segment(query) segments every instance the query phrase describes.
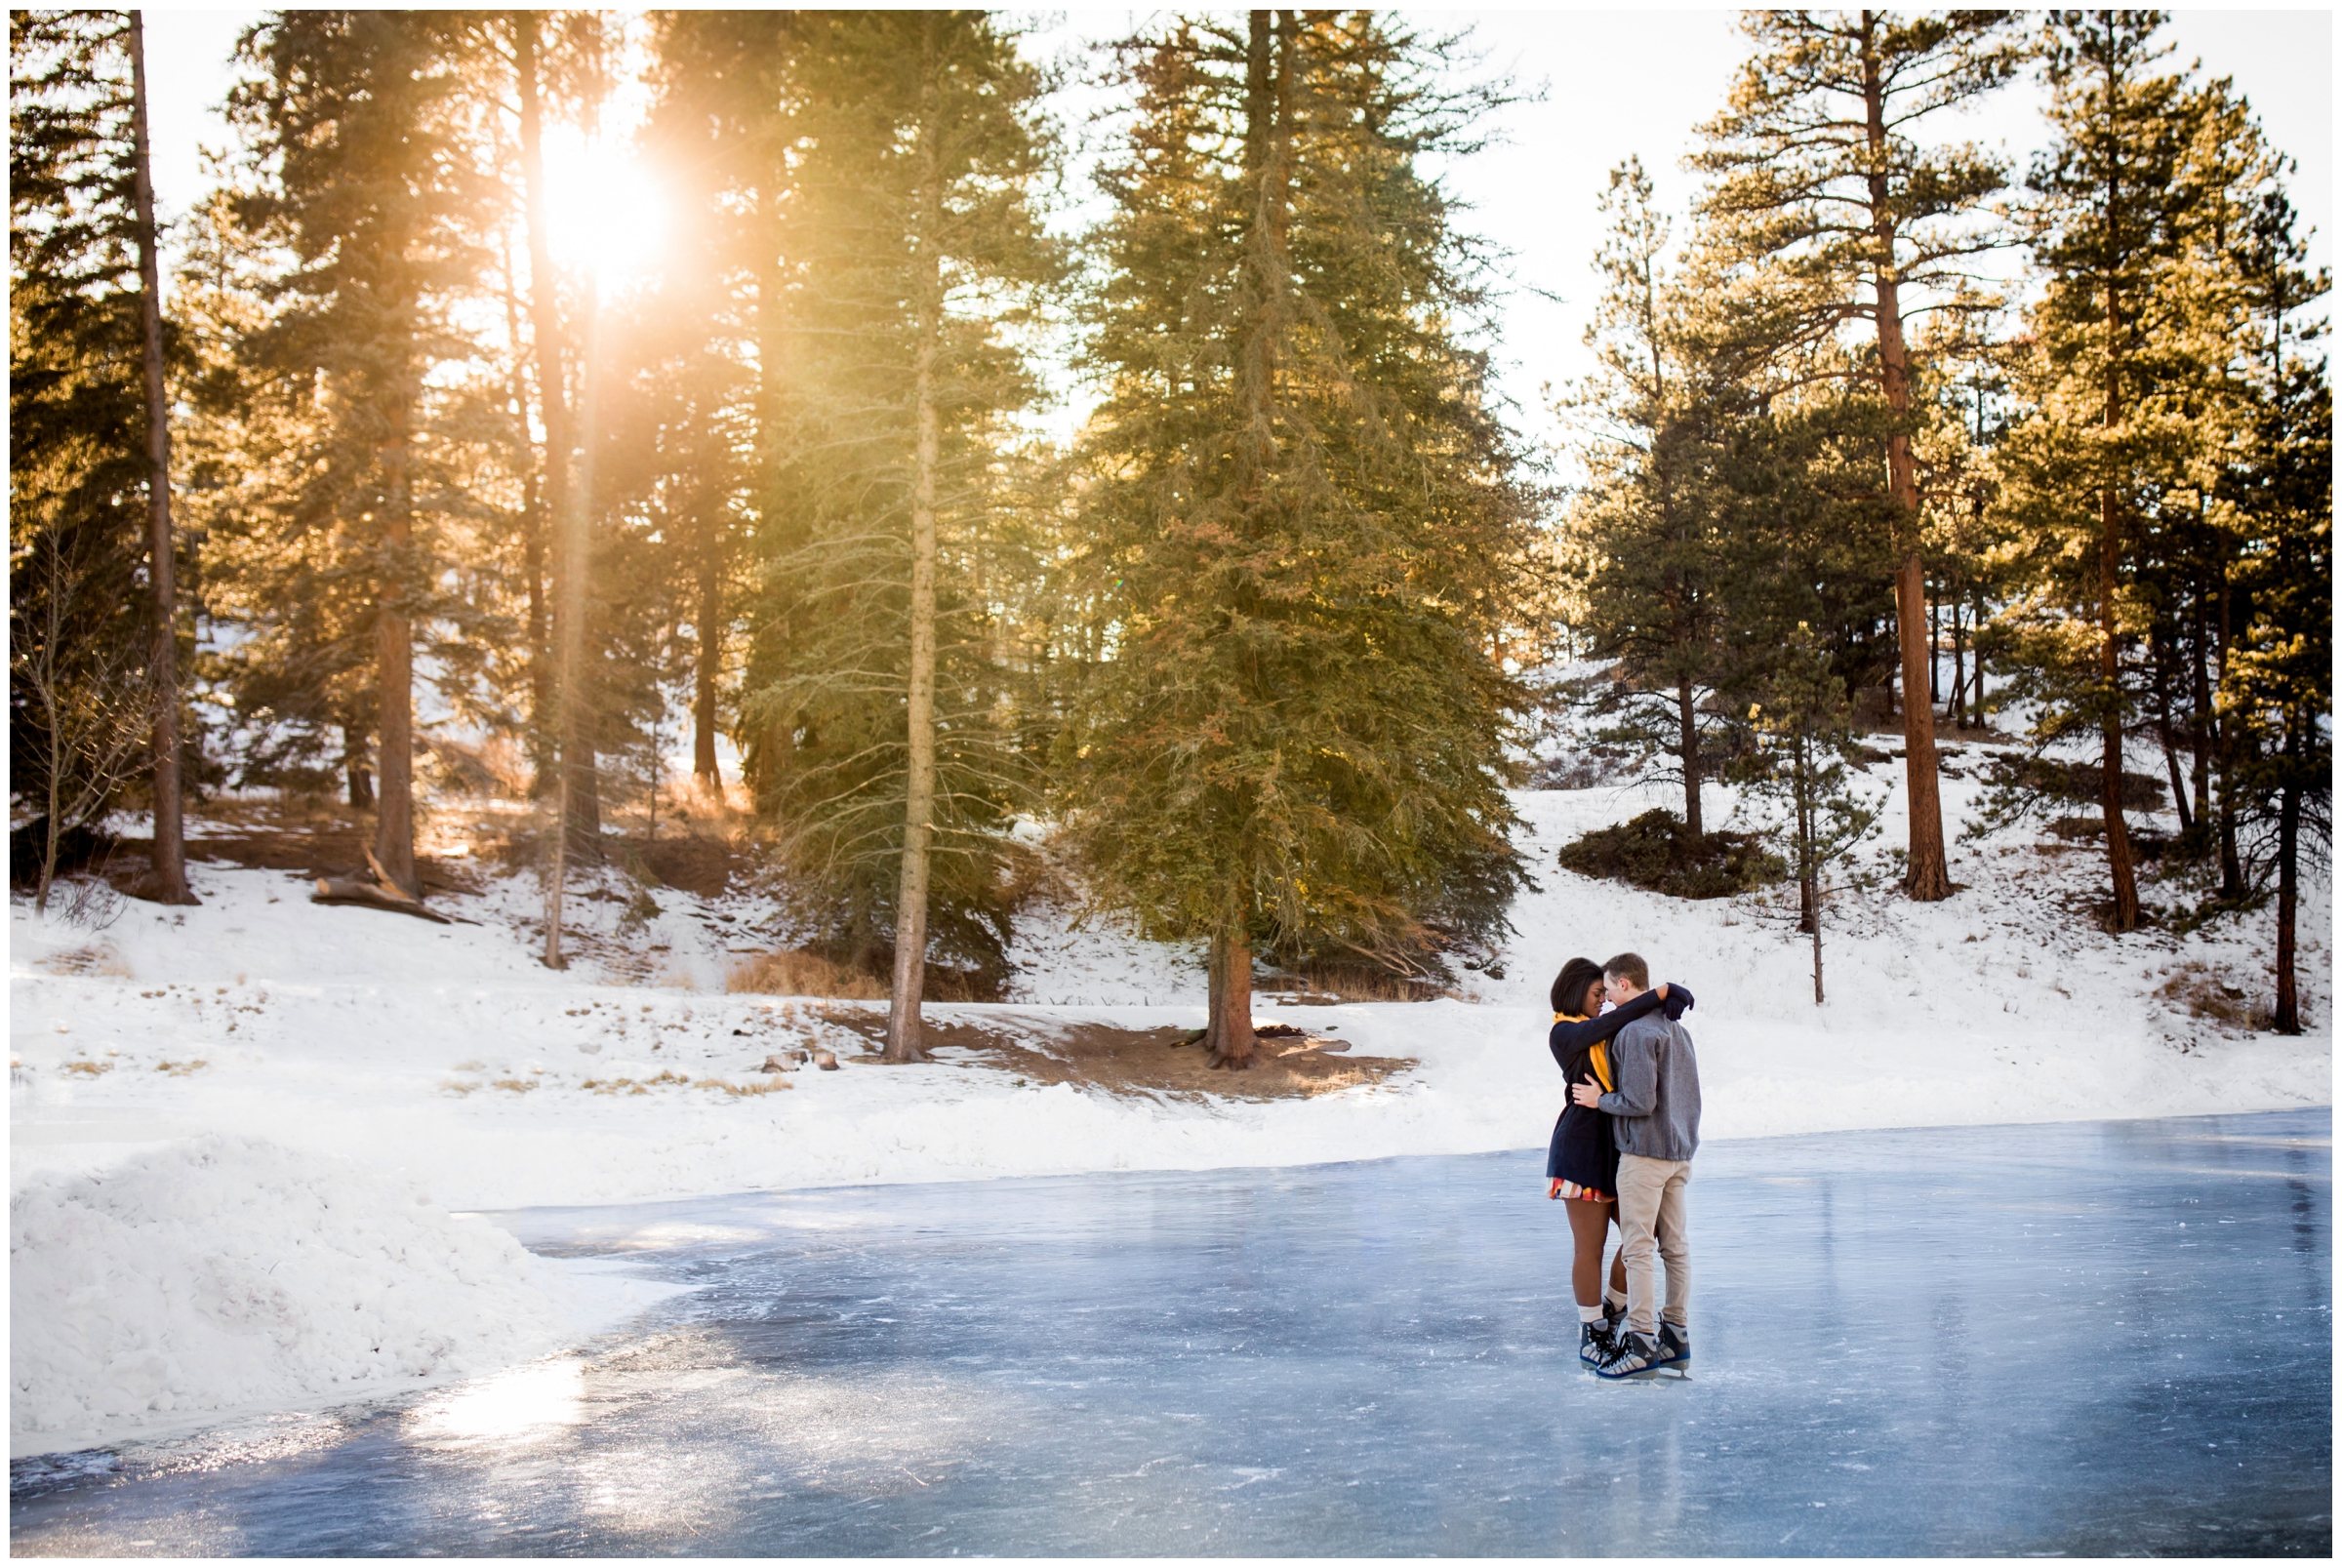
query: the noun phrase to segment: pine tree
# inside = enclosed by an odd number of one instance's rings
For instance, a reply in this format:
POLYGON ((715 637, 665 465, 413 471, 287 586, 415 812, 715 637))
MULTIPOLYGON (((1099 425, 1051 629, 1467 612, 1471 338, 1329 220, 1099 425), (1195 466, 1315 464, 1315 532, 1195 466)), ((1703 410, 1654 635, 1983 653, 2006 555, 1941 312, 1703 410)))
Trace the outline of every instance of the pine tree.
POLYGON ((1210 941, 1207 1049, 1218 1065, 1250 1065, 1252 953, 1336 945, 1406 968, 1449 941, 1487 938, 1518 882, 1501 747, 1525 694, 1497 661, 1505 628, 1520 623, 1532 506, 1512 438, 1488 408, 1485 360, 1458 342, 1479 302, 1446 198, 1416 160, 1467 145, 1469 120, 1490 96, 1443 82, 1448 51, 1380 14, 1254 13, 1241 27, 1189 19, 1126 47, 1123 79, 1138 101, 1127 148, 1100 179, 1113 209, 1096 239, 1107 274, 1091 305, 1086 361, 1105 394, 1084 437, 1080 523, 1103 657, 1061 742, 1070 821, 1100 905, 1129 913, 1149 936, 1210 941))
POLYGON ((144 749, 155 810, 152 895, 165 903, 188 903, 181 832, 181 698, 174 670, 181 633, 170 513, 167 372, 184 365, 162 321, 151 191, 147 181, 139 14, 31 11, 11 13, 11 786, 36 813, 41 840, 38 903, 44 909, 64 833, 91 824, 112 807, 144 749))
POLYGON ((1856 794, 1850 763, 1858 750, 1843 680, 1833 667, 1828 651, 1808 627, 1800 624, 1779 649, 1749 718, 1761 741, 1738 774, 1757 794, 1777 797, 1787 810, 1790 862, 1799 889, 1799 930, 1810 935, 1815 1004, 1824 1003, 1822 911, 1828 871, 1862 843, 1876 826, 1878 813, 1856 794))
POLYGON ((2331 280, 2303 266, 2306 251, 2283 187, 2291 163, 2269 144, 2246 103, 2225 80, 2214 80, 2196 94, 2184 177, 2190 213, 2181 263, 2157 285, 2187 304, 2193 382, 2187 413, 2195 431, 2187 508, 2160 530, 2176 542, 2160 575, 2174 609, 2185 596, 2193 612, 2185 624, 2156 627, 2173 644, 2193 630, 2188 663, 2193 694, 2198 843, 2217 855, 2220 878, 2217 905, 2241 906, 2254 896, 2240 839, 2252 816, 2267 825, 2269 799, 2244 786, 2266 737, 2221 699, 2258 613, 2256 555, 2274 537, 2262 527, 2269 482, 2284 465, 2270 456, 2295 443, 2272 433, 2286 423, 2283 409, 2315 389, 2292 386, 2289 354, 2323 336, 2323 322, 2297 314, 2324 298, 2331 280))
POLYGON ((2029 315, 2030 344, 2018 377, 2026 413, 2012 428, 2000 462, 2006 485, 2002 501, 2029 565, 2027 594, 2007 615, 2011 650, 2024 667, 2018 690, 2043 703, 2035 733, 2046 743, 2085 729, 2096 731, 2113 931, 2129 932, 2141 919, 2132 850, 2121 803, 2125 725, 2137 698, 2125 652, 2139 643, 2153 606, 2140 592, 2139 570, 2160 518, 2173 504, 2192 511, 2204 479, 2192 471, 2206 444, 2205 385, 2230 351, 2219 333, 2203 331, 2201 277, 2191 274, 2189 237, 2203 191, 2190 177, 2189 150, 2207 104, 2180 76, 2152 68, 2169 48, 2157 42, 2158 13, 2075 13, 2054 24, 2047 55, 2054 143, 2034 169, 2034 248, 2046 276, 2043 294, 2029 315))
POLYGON ((1941 819, 1929 679, 1921 501, 1913 452, 1914 368, 1909 324, 1923 310, 1954 317, 1986 304, 1971 286, 1974 259, 1997 242, 1986 216, 2005 178, 1999 162, 1974 146, 1924 147, 1916 137, 2006 82, 2021 58, 2000 12, 1963 12, 1907 17, 1866 10, 1852 13, 1751 12, 1743 22, 1756 50, 1735 81, 1729 107, 1703 130, 1709 143, 1692 161, 1716 180, 1701 203, 1709 243, 1749 270, 1749 325, 1776 333, 1784 346, 1804 349, 1860 322, 1875 352, 1849 365, 1892 412, 1883 444, 1896 576, 1910 827, 1906 888, 1914 899, 1933 902, 1951 895, 1941 819))
POLYGON ((1921 356, 1915 400, 1921 416, 1914 432, 1914 453, 1924 509, 1933 667, 1950 678, 1939 684, 1945 721, 1955 730, 1988 728, 1984 652, 1977 639, 1990 606, 2010 595, 2004 568, 2009 541, 2004 517, 1994 504, 1999 478, 1992 458, 2006 431, 2009 416, 2008 354, 2004 344, 1970 342, 1955 353, 1921 356), (1951 656, 1949 671, 1941 670, 1946 642, 1951 656))
POLYGON ((151 178, 145 58, 141 14, 135 10, 128 14, 127 44, 132 75, 133 188, 141 297, 142 383, 145 396, 148 514, 147 573, 154 623, 145 678, 154 711, 151 789, 153 812, 152 889, 158 902, 177 905, 196 904, 186 882, 182 819, 181 698, 177 667, 178 623, 172 499, 170 415, 154 194, 151 178))
POLYGON ((775 475, 786 419, 781 211, 794 184, 787 144, 788 83, 796 42, 813 20, 783 12, 668 12, 654 19, 652 78, 657 94, 642 140, 669 193, 675 229, 663 272, 663 290, 691 324, 672 327, 666 338, 673 386, 705 411, 694 427, 699 438, 672 467, 675 476, 696 476, 689 535, 694 590, 693 774, 705 792, 721 793, 715 749, 729 661, 726 636, 736 626, 755 517, 787 508, 775 475))
POLYGON ((1569 400, 1582 427, 1586 480, 1565 521, 1563 535, 1580 604, 1576 619, 1595 658, 1616 661, 1597 706, 1622 718, 1604 736, 1673 759, 1684 797, 1683 823, 1694 840, 1703 835, 1704 737, 1716 721, 1701 705, 1726 677, 1729 552, 1716 472, 1718 428, 1746 397, 1701 359, 1683 321, 1678 287, 1663 271, 1671 232, 1637 158, 1614 168, 1599 206, 1613 223, 1595 261, 1606 286, 1585 337, 1602 369, 1569 400))
POLYGON ((537 401, 545 432, 540 490, 553 565, 553 607, 545 617, 548 637, 543 673, 535 688, 545 705, 532 715, 541 756, 555 759, 560 836, 548 888, 546 963, 559 963, 561 867, 571 852, 599 856, 599 786, 588 697, 583 686, 589 503, 577 493, 578 435, 570 416, 571 381, 562 356, 574 336, 562 313, 562 278, 551 258, 549 195, 544 162, 545 77, 541 19, 536 12, 515 12, 508 21, 527 245, 527 321, 537 401))
POLYGON ((824 14, 799 20, 787 78, 792 187, 777 233, 787 265, 778 348, 790 377, 779 491, 765 527, 764 667, 744 706, 758 727, 788 738, 765 754, 764 792, 787 831, 788 861, 823 934, 858 960, 892 948, 887 1061, 924 1056, 920 1012, 931 949, 989 976, 1003 971, 1007 932, 1000 872, 1008 819, 1029 790, 1003 711, 1012 705, 985 643, 991 607, 976 596, 1016 418, 1041 396, 1018 337, 1062 262, 1040 224, 1034 195, 1053 158, 1052 129, 1039 110, 1046 79, 1020 58, 1015 37, 979 13, 824 14))
POLYGON ((186 378, 188 413, 176 445, 187 478, 182 500, 190 533, 203 539, 201 592, 205 618, 233 634, 205 640, 190 673, 232 706, 215 725, 231 785, 316 792, 339 785, 353 811, 374 807, 374 677, 367 630, 370 593, 348 530, 308 526, 291 503, 314 474, 314 451, 322 438, 319 401, 286 386, 254 352, 275 312, 268 294, 283 258, 238 220, 233 187, 216 191, 182 223, 174 315, 194 364, 186 378))
POLYGON ((599 744, 619 750, 666 701, 661 686, 626 676, 628 663, 659 667, 659 679, 687 689, 695 785, 709 802, 722 798, 716 745, 740 577, 735 563, 747 536, 747 503, 754 456, 754 370, 732 351, 729 324, 721 318, 732 302, 695 271, 657 277, 618 311, 608 351, 614 360, 598 471, 609 512, 594 551, 599 744), (685 662, 666 668, 670 654, 685 662))
POLYGON ((488 210, 467 129, 460 18, 453 14, 318 11, 282 13, 246 35, 241 54, 253 72, 230 96, 231 115, 245 133, 258 182, 238 202, 244 222, 285 252, 290 265, 270 282, 273 317, 247 345, 256 373, 273 379, 274 395, 311 404, 309 464, 302 491, 281 501, 293 526, 344 539, 337 571, 362 579, 372 645, 379 791, 373 859, 379 875, 410 895, 420 895, 414 861, 414 660, 416 624, 435 612, 427 525, 444 503, 426 437, 426 378, 434 365, 458 357, 463 344, 449 305, 475 285, 484 261, 476 222, 488 210))
MULTIPOLYGON (((598 415, 605 375, 601 283, 596 267, 586 266, 573 319, 565 322, 560 299, 564 279, 551 261, 549 197, 543 157, 545 87, 537 14, 523 12, 511 20, 512 56, 530 263, 528 292, 538 390, 545 427, 544 489, 553 528, 552 687, 557 709, 558 819, 546 874, 544 964, 563 968, 563 913, 569 861, 601 859, 600 709, 603 704, 589 628, 594 524, 600 503, 595 481, 600 434, 598 415), (577 327, 575 406, 562 358, 573 324, 577 327)), ((592 133, 608 91, 607 43, 595 13, 571 14, 569 62, 584 125, 592 133)))
POLYGON ((2242 752, 2222 786, 2234 792, 2246 818, 2274 828, 2278 901, 2273 1026, 2289 1035, 2303 1031, 2296 969, 2298 892, 2301 863, 2310 847, 2330 847, 2332 775, 2332 399, 2324 359, 2303 351, 2323 334, 2323 323, 2298 314, 2330 292, 2330 278, 2304 268, 2306 250, 2289 198, 2275 184, 2265 189, 2235 246, 2252 342, 2241 368, 2258 405, 2230 489, 2245 543, 2236 571, 2253 612, 2223 673, 2218 700, 2242 752))

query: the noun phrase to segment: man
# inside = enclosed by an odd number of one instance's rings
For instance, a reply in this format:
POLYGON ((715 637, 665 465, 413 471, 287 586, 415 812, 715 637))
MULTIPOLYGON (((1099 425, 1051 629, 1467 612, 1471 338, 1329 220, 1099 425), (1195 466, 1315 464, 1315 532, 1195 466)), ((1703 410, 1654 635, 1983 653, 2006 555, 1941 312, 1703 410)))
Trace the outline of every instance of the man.
MULTIPOLYGON (((1576 1102, 1609 1113, 1619 1156, 1618 1210, 1628 1285, 1628 1322, 1614 1354, 1595 1370, 1605 1378, 1624 1378, 1664 1365, 1688 1366, 1690 1269, 1684 1193, 1697 1146, 1701 1100, 1693 1044, 1686 1030, 1660 1012, 1630 1022, 1611 1043, 1612 1092, 1583 1082, 1572 1087, 1576 1102), (1663 1322, 1654 1322, 1653 1244, 1667 1266, 1667 1296, 1663 1322)), ((1640 955, 1622 953, 1603 966, 1607 995, 1620 1006, 1648 989, 1648 967, 1640 955)))

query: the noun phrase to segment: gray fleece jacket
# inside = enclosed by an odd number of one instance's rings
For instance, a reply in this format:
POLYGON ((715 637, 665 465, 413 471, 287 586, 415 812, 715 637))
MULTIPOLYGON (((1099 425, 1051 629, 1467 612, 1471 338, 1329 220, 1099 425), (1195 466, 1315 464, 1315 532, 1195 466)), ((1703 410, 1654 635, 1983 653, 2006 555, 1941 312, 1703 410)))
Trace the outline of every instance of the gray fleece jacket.
POLYGON ((1618 1152, 1673 1161, 1689 1161, 1697 1150, 1701 1099, 1693 1041, 1680 1025, 1655 1013, 1628 1024, 1608 1048, 1615 1091, 1601 1096, 1598 1108, 1610 1115, 1618 1152))

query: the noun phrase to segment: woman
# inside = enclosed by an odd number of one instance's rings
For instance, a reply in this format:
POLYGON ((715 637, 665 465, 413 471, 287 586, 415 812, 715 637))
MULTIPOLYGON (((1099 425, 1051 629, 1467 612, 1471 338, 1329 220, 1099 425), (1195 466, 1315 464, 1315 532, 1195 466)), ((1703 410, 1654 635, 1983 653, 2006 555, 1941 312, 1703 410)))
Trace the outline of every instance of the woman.
POLYGON ((1601 1289, 1601 1263, 1608 1231, 1615 1221, 1618 1157, 1607 1114, 1570 1102, 1567 1085, 1591 1081, 1606 1094, 1614 1089, 1606 1045, 1626 1024, 1657 1010, 1676 1020, 1693 1004, 1692 995, 1681 986, 1663 984, 1607 1014, 1600 1014, 1604 978, 1600 965, 1579 956, 1565 963, 1550 993, 1555 1018, 1548 1044, 1565 1078, 1564 1106, 1548 1148, 1549 1198, 1565 1201, 1574 1242, 1572 1284, 1581 1321, 1581 1359, 1597 1366, 1611 1353, 1617 1326, 1627 1307, 1623 1254, 1612 1261, 1608 1304, 1601 1289))

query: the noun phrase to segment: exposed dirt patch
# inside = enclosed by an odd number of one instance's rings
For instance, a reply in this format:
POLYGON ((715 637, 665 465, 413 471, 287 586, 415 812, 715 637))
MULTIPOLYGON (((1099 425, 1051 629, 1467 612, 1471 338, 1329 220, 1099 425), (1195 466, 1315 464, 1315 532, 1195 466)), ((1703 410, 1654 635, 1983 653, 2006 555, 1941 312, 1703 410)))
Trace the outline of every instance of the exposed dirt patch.
POLYGON ((2267 1003, 2199 960, 2181 963, 2155 992, 2176 1010, 2181 1009, 2196 1018, 2262 1032, 2273 1025, 2273 1014, 2267 1003))
POLYGON ((630 841, 618 853, 621 859, 630 856, 658 882, 704 898, 713 898, 727 891, 738 851, 725 840, 690 833, 652 840, 648 842, 630 841))
MULTIPOLYGON (((349 877, 370 875, 366 855, 373 842, 372 824, 320 824, 303 826, 212 828, 184 840, 187 860, 300 873, 308 877, 349 877)), ((425 892, 479 893, 477 873, 462 864, 419 856, 416 866, 425 892)), ((124 838, 106 864, 109 879, 119 878, 125 892, 136 892, 133 884, 146 873, 153 852, 150 838, 124 838)))
MULTIPOLYGON (((984 1024, 929 1023, 930 1048, 960 1048, 988 1066, 1039 1085, 1070 1083, 1127 1097, 1173 1098, 1199 1101, 1212 1097, 1257 1100, 1307 1098, 1384 1081, 1418 1065, 1415 1059, 1335 1054, 1302 1044, 1302 1038, 1263 1038, 1253 1067, 1239 1071, 1213 1069, 1200 1046, 1183 1044, 1191 1031, 1170 1027, 1130 1029, 1093 1023, 1067 1023, 1038 1016, 999 1015, 984 1024)), ((813 1008, 814 1015, 863 1037, 874 1047, 884 1039, 885 1016, 881 1009, 813 1008)))

